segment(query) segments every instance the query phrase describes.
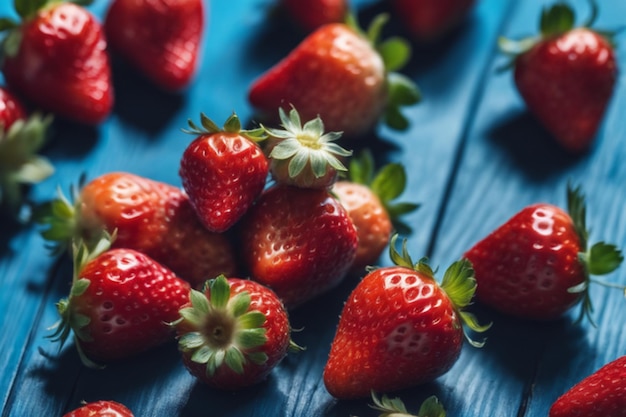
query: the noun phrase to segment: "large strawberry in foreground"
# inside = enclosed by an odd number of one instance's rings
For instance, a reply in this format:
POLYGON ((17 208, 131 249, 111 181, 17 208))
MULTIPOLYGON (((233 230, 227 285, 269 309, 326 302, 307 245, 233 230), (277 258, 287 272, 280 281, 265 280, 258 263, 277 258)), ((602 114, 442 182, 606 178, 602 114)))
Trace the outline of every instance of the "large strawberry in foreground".
MULTIPOLYGON (((471 302, 476 285, 470 263, 466 260, 457 261, 448 268, 441 283, 437 283, 432 269, 423 259, 414 264, 406 250, 406 240, 401 254, 395 249, 396 235, 391 240, 390 255, 394 265, 375 269, 363 278, 349 296, 344 306, 323 374, 324 383, 329 393, 339 399, 361 398, 369 396, 371 391, 388 392, 431 381, 448 371, 456 362, 460 355, 464 337, 464 325, 477 332, 485 331, 489 326, 480 326, 474 316, 462 310, 471 302)), ((472 341, 468 338, 477 347, 483 344, 472 341)))
MULTIPOLYGON (((558 3, 542 13, 540 27, 542 32, 539 37, 513 41, 504 38, 500 38, 500 46, 503 51, 513 56, 514 78, 518 90, 528 108, 554 137, 566 150, 576 153, 587 151, 595 138, 614 90, 618 75, 618 68, 614 47, 608 33, 596 31, 590 28, 593 20, 580 27, 574 27, 575 18, 573 9, 562 3, 558 3)), ((597 14, 594 9, 593 18, 597 14)))
POLYGON ((531 205, 524 208, 467 251, 464 256, 473 263, 477 284, 477 300, 501 312, 522 318, 542 320, 556 319, 577 304, 581 302, 581 317, 590 316, 592 309, 588 286, 594 281, 590 276, 607 274, 615 270, 623 260, 621 252, 613 245, 600 242, 588 247, 588 232, 586 226, 586 211, 584 197, 580 189, 568 187, 568 212, 552 204, 540 203, 531 205))
POLYGON ((345 137, 359 136, 371 130, 382 117, 389 126, 399 129, 405 128, 408 123, 400 111, 400 106, 416 103, 419 99, 417 88, 409 79, 395 72, 405 64, 410 53, 408 44, 398 38, 392 38, 380 44, 378 40, 386 17, 382 16, 373 22, 367 34, 360 31, 351 19, 346 23, 333 23, 324 25, 309 35, 283 59, 258 77, 249 88, 249 102, 261 113, 260 117, 274 119, 279 107, 295 106, 304 120, 311 120, 319 115, 329 131, 343 132, 345 137))
MULTIPOLYGON (((26 0, 15 0, 16 10, 21 18, 21 22, 5 19, 1 28, 8 31, 2 46, 2 71, 9 86, 31 103, 45 111, 85 124, 97 124, 103 121, 111 112, 113 104, 113 91, 111 83, 111 72, 106 40, 101 25, 88 10, 77 4, 55 0, 30 1, 26 0)), ((80 4, 85 4, 90 1, 84 1, 80 4)))
POLYGON ((626 417, 626 356, 623 356, 607 364, 575 385, 555 401, 550 409, 548 417, 626 417))
POLYGON ((269 169, 269 164, 265 155, 257 143, 265 138, 264 130, 242 130, 238 116, 233 113, 226 121, 222 129, 205 115, 201 114, 201 127, 189 120, 190 129, 185 132, 197 136, 186 148, 181 158, 179 173, 184 188, 202 224, 209 230, 215 232, 223 232, 231 228, 245 213, 265 187, 269 169))
POLYGON ((233 247, 227 235, 206 230, 196 215, 187 195, 178 187, 135 174, 117 171, 103 174, 83 185, 79 190, 75 190, 71 201, 61 194, 55 199, 42 205, 35 216, 38 222, 48 226, 42 233, 43 237, 57 245, 57 251, 64 249, 75 239, 82 239, 90 249, 99 241, 103 231, 110 233, 116 232, 116 238, 112 245, 136 250, 145 254, 170 269, 195 287, 201 287, 209 276, 234 273, 237 269, 233 247))
POLYGON ((157 85, 166 90, 178 90, 187 86, 195 75, 199 59, 201 42, 204 29, 204 8, 202 0, 173 0, 165 1, 135 0, 113 0, 110 5, 104 23, 107 39, 111 49, 119 54, 157 85))
POLYGON ((274 185, 263 192, 256 203, 245 216, 241 223, 239 243, 242 259, 249 271, 251 278, 273 289, 289 309, 293 308, 318 296, 336 286, 344 279, 354 259, 357 245, 357 236, 355 228, 346 211, 336 199, 325 189, 309 189, 283 185, 274 185))
POLYGON ((286 310, 276 294, 266 287, 254 281, 236 278, 228 278, 222 275, 208 281, 202 291, 191 290, 190 302, 181 308, 179 319, 174 322, 179 340, 179 346, 184 362, 190 373, 209 386, 222 389, 235 390, 261 382, 286 355, 290 347, 297 350, 297 347, 290 339, 291 330, 286 310))
POLYGON ((174 334, 168 323, 178 318, 178 309, 188 301, 190 286, 168 269, 142 253, 129 249, 109 249, 110 239, 105 236, 94 251, 88 251, 86 247, 78 243, 74 245, 74 275, 69 296, 56 303, 61 318, 51 339, 63 344, 72 332, 81 359, 86 366, 98 367, 109 362, 133 356, 173 339, 174 334))

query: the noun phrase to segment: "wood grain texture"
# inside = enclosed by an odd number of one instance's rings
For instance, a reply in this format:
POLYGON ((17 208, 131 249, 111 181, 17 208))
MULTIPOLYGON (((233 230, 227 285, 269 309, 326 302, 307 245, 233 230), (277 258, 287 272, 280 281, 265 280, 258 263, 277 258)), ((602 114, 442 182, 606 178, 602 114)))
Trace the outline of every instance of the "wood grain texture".
MULTIPOLYGON (((510 73, 495 73, 504 60, 495 47, 498 35, 519 36, 535 32, 540 9, 548 0, 478 0, 476 8, 457 31, 433 47, 415 45, 414 55, 404 73, 420 84, 425 101, 405 111, 412 123, 410 129, 401 133, 380 127, 370 142, 354 145, 374 148, 378 161, 400 161, 407 169, 410 187, 401 199, 422 204, 408 219, 414 229, 407 243, 415 259, 426 254, 441 271, 476 242, 527 204, 542 201, 565 205, 565 185, 571 180, 582 185, 587 195, 591 240, 605 239, 626 248, 626 121, 622 115, 626 104, 626 90, 622 75, 593 150, 578 158, 563 153, 525 109, 513 85, 510 73)), ((3 417, 60 416, 84 400, 113 399, 129 406, 137 416, 225 416, 373 416, 367 401, 336 401, 325 390, 321 374, 343 303, 357 279, 347 279, 339 288, 290 313, 295 341, 308 349, 285 359, 263 384, 238 392, 222 392, 199 385, 185 370, 173 343, 136 358, 111 365, 99 372, 82 367, 71 342, 60 351, 46 337, 58 317, 54 303, 66 294, 72 273, 68 258, 51 259, 35 227, 10 224, 3 220, 0 229, 0 390, 3 417)), ((53 197, 57 185, 66 190, 85 172, 89 178, 114 170, 125 170, 179 186, 178 159, 192 138, 180 132, 190 118, 197 120, 202 111, 220 124, 235 110, 243 120, 254 121, 254 113, 247 101, 247 87, 261 73, 295 46, 302 35, 271 20, 271 0, 212 0, 206 10, 208 23, 199 73, 190 88, 181 94, 162 94, 118 61, 114 70, 117 101, 113 115, 101 127, 89 128, 58 120, 45 152, 53 161, 57 170, 53 177, 30 190, 29 197, 38 202, 53 197)), ((573 325, 571 316, 553 323, 531 323, 503 317, 478 305, 473 307, 481 320, 494 322, 484 349, 465 346, 460 359, 450 372, 430 384, 398 392, 410 410, 416 410, 423 399, 435 393, 453 417, 515 416, 544 417, 553 399, 598 367, 626 352, 626 338, 622 331, 626 302, 619 291, 593 287, 596 325, 573 325)), ((602 1, 598 25, 609 28, 625 25, 626 3, 620 0, 602 1)), ((385 8, 384 2, 354 1, 360 16, 367 19, 385 8)), ((607 276, 610 281, 626 284, 626 268, 607 276)), ((90 9, 102 19, 108 1, 99 0, 90 9)), ((618 48, 619 65, 626 68, 626 50, 618 48)), ((578 0, 573 2, 584 18, 587 2, 578 0)), ((386 31, 403 34, 394 18, 386 31)), ((0 3, 0 16, 10 12, 9 4, 0 3)))

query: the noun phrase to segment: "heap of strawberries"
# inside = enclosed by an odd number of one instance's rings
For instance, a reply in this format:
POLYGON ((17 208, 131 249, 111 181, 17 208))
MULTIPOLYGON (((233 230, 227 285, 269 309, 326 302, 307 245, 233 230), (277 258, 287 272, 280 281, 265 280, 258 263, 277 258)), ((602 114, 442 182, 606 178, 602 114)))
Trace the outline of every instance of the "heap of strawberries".
MULTIPOLYGON (((289 352, 302 350, 291 338, 289 312, 331 291, 350 275, 361 278, 346 300, 322 375, 328 393, 339 399, 372 397, 378 411, 407 413, 399 402, 376 394, 429 382, 448 371, 459 357, 464 339, 479 348, 484 343, 472 337, 489 329, 466 309, 474 298, 502 313, 533 320, 552 320, 580 304, 582 317, 591 317, 590 276, 607 274, 618 268, 624 258, 616 246, 602 242, 589 247, 584 197, 580 188, 568 188, 568 212, 549 204, 530 205, 471 248, 438 279, 426 259, 412 260, 404 241, 398 251, 398 231, 410 231, 399 218, 417 208, 417 204, 396 202, 407 184, 403 167, 392 163, 376 170, 370 153, 354 155, 339 143, 365 137, 381 121, 398 130, 408 126, 400 108, 420 101, 418 87, 398 72, 409 58, 409 43, 397 38, 381 42, 380 35, 387 16, 376 18, 366 32, 357 27, 344 1, 297 2, 284 0, 281 7, 310 34, 288 55, 251 84, 248 97, 263 123, 246 130, 235 112, 220 126, 203 113, 183 131, 194 136, 180 158, 182 189, 128 172, 107 172, 42 205, 35 215, 58 253, 71 253, 75 270, 68 296, 57 303, 60 318, 52 338, 64 344, 71 336, 84 364, 96 368, 176 339, 185 367, 202 382, 219 389, 237 389, 263 381, 289 352), (392 266, 375 268, 387 246, 392 266)), ((201 0, 172 0, 167 8, 151 1, 113 0, 102 27, 86 9, 72 2, 15 0, 21 22, 6 21, 2 68, 8 86, 36 108, 86 124, 99 124, 111 113, 113 102, 109 50, 113 51, 161 88, 175 91, 188 85, 196 68, 203 25, 201 0)), ((578 152, 590 146, 613 88, 616 70, 611 44, 589 28, 573 29, 573 11, 560 4, 543 13, 542 36, 519 44, 502 40, 505 51, 514 52, 515 80, 528 106, 566 148, 578 152), (547 95, 567 98, 565 117, 581 124, 565 126, 547 95), (541 59, 552 46, 563 42, 580 46, 551 55, 548 62, 541 59), (567 62, 572 53, 580 53, 571 75, 567 62), (582 89, 573 80, 587 80, 582 89)), ((36 113, 31 119, 8 90, 1 100, 11 104, 4 113, 0 150, 26 135, 29 153, 14 159, 39 168, 30 176, 0 173, 2 203, 19 204, 19 186, 49 176, 52 168, 44 158, 35 156, 50 120, 36 113)), ((428 42, 447 34, 471 8, 473 2, 393 1, 392 6, 417 41, 428 42), (429 27, 422 16, 437 16, 437 26, 429 27)), ((606 387, 593 395, 594 406, 584 415, 619 416, 623 409, 624 368, 618 360, 556 401, 550 415, 568 416, 593 385, 606 387)), ((84 406, 75 416, 110 407, 125 416, 132 413, 119 404, 103 402, 84 406)), ((419 415, 443 415, 437 399, 428 399, 419 415)))

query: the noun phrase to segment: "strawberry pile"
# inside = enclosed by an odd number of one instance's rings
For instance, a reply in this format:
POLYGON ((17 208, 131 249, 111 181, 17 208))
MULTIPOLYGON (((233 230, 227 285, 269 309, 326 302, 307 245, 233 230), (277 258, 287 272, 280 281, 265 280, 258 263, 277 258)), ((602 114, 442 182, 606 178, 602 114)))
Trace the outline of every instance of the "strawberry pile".
MULTIPOLYGON (((263 382, 289 353, 304 350, 293 341, 289 313, 330 293, 349 278, 356 279, 338 320, 320 382, 334 399, 373 398, 375 409, 389 415, 409 415, 400 401, 376 394, 427 384, 448 372, 458 360, 465 341, 477 348, 485 343, 473 337, 487 331, 492 323, 482 324, 470 310, 473 300, 499 313, 533 321, 557 320, 577 305, 581 307, 580 319, 592 319, 591 283, 601 283, 592 276, 613 273, 624 260, 621 250, 609 243, 588 244, 585 200, 580 188, 568 187, 568 211, 544 202, 528 206, 469 249, 438 278, 426 258, 413 261, 405 239, 398 251, 398 235, 412 233, 401 217, 419 208, 414 202, 398 202, 408 181, 403 166, 392 162, 377 169, 369 148, 356 155, 343 144, 361 145, 380 121, 397 130, 409 125, 400 108, 417 103, 421 96, 412 81, 398 72, 409 59, 409 43, 398 38, 379 41, 387 15, 375 17, 367 31, 360 30, 344 1, 307 2, 283 0, 281 6, 308 34, 294 50, 251 83, 247 96, 261 123, 248 130, 234 111, 221 127, 203 112, 182 131, 192 137, 179 158, 180 188, 127 171, 108 172, 90 180, 83 178, 69 190, 38 206, 34 216, 55 254, 70 254, 74 268, 68 295, 56 304, 60 318, 50 338, 62 346, 72 339, 82 363, 95 369, 176 341, 184 367, 199 381, 214 389, 237 390, 263 382), (386 249, 392 265, 377 268, 386 249)), ((96 126, 110 115, 114 101, 109 52, 126 61, 159 88, 173 92, 188 86, 197 66, 203 28, 203 3, 199 0, 165 1, 112 0, 103 26, 78 2, 15 0, 20 21, 6 20, 1 69, 11 90, 0 90, 5 110, 0 113, 0 203, 15 212, 21 204, 21 188, 50 176, 53 166, 38 154, 53 115, 96 126), (31 106, 51 114, 28 113, 13 91, 31 106)), ((578 152, 589 147, 614 87, 616 68, 611 42, 587 27, 574 29, 571 9, 560 4, 543 13, 542 36, 517 44, 501 40, 507 52, 514 51, 515 81, 528 106, 566 149, 578 152), (548 54, 561 43, 573 44, 572 50, 548 54), (554 108, 563 108, 568 124, 562 121, 554 108), (568 67, 564 55, 577 63, 568 67), (584 78, 582 89, 572 87, 584 78)), ((550 416, 573 416, 582 401, 588 417, 598 405, 603 416, 623 416, 624 365, 618 360, 556 401, 550 416)), ((472 8, 474 1, 395 1, 389 4, 417 41, 431 42, 450 32, 472 8)), ((66 415, 133 415, 119 403, 102 401, 85 405, 66 415)), ((445 415, 436 398, 430 396, 418 414, 423 417, 445 415)))

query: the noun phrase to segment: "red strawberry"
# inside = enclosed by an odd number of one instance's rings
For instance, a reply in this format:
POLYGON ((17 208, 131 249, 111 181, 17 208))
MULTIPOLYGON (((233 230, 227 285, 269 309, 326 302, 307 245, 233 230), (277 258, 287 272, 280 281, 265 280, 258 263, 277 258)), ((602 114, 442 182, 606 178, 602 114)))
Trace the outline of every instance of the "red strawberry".
POLYGON ((122 247, 136 250, 145 254, 167 267, 196 287, 203 285, 208 276, 234 273, 237 269, 233 248, 227 235, 207 231, 199 221, 186 195, 178 187, 126 172, 112 172, 101 175, 82 187, 78 195, 73 196, 73 204, 63 196, 46 204, 46 208, 37 214, 39 222, 51 226, 41 234, 48 240, 58 242, 60 250, 75 238, 83 239, 90 248, 98 242, 103 231, 118 233, 112 247, 122 247))
POLYGON ((402 165, 395 163, 386 164, 374 177, 374 161, 369 151, 364 151, 359 158, 352 159, 349 168, 349 179, 336 182, 331 190, 346 209, 357 230, 358 238, 358 244, 356 256, 351 269, 352 273, 359 274, 363 273, 366 267, 374 265, 378 260, 389 242, 393 229, 410 232, 410 228, 399 220, 401 216, 417 209, 419 205, 410 203, 393 203, 395 199, 403 193, 406 183, 406 174, 402 165))
POLYGON ((283 109, 279 107, 279 113, 283 129, 277 129, 265 128, 273 143, 269 152, 270 170, 274 179, 277 183, 296 186, 304 188, 329 188, 336 180, 338 173, 347 170, 339 158, 350 156, 351 152, 334 143, 341 135, 337 132, 324 133, 324 126, 322 121, 319 117, 307 122, 302 126, 299 114, 293 107, 288 117, 283 109))
MULTIPOLYGON (((390 255, 395 265, 376 269, 364 277, 352 292, 344 306, 323 374, 323 379, 328 392, 336 398, 343 399, 366 397, 371 391, 388 392, 431 381, 448 371, 454 365, 460 354, 464 335, 463 324, 478 332, 485 331, 490 326, 480 326, 473 315, 463 310, 471 301, 476 285, 470 263, 466 260, 457 261, 450 266, 446 272, 441 285, 436 282, 431 268, 422 259, 414 265, 407 252, 405 240, 401 254, 395 249, 396 235, 391 240, 390 255)), ((472 341, 477 346, 483 345, 472 341)))
POLYGON ((431 42, 436 40, 447 34, 455 27, 460 24, 463 19, 470 11, 474 5, 475 0, 392 0, 391 4, 393 12, 403 24, 406 28, 408 32, 418 40, 424 42, 431 42))
POLYGON ((106 49, 107 45, 101 25, 90 12, 76 4, 51 0, 38 1, 16 0, 16 8, 24 22, 8 21, 6 27, 11 30, 4 45, 4 57, 2 68, 7 83, 15 92, 42 109, 85 124, 96 124, 102 122, 109 114, 112 108, 113 100, 109 59, 106 49))
POLYGON ((231 390, 238 389, 258 383, 267 377, 275 366, 285 357, 290 346, 296 347, 290 340, 290 327, 287 313, 282 303, 270 289, 254 281, 235 278, 228 279, 222 275, 208 282, 203 292, 192 290, 189 303, 180 310, 180 319, 174 323, 176 327, 184 363, 192 375, 212 387, 231 390))
POLYGON ((114 0, 111 4, 105 19, 104 26, 108 42, 112 50, 118 53, 157 85, 167 90, 178 90, 188 85, 195 74, 200 53, 200 45, 204 28, 204 8, 202 0, 171 0, 163 1, 141 0, 114 0))
POLYGON ((613 92, 618 73, 618 69, 613 46, 609 38, 589 28, 591 21, 582 27, 574 28, 574 12, 569 6, 559 3, 543 12, 541 20, 541 36, 516 42, 501 38, 500 45, 502 50, 514 56, 514 79, 518 90, 528 108, 563 147, 570 152, 583 152, 589 148, 596 135, 613 92))
POLYGON ((408 44, 397 37, 379 44, 377 38, 386 19, 382 16, 374 21, 367 37, 352 24, 337 23, 324 25, 309 35, 287 56, 254 81, 249 90, 249 99, 252 105, 265 114, 260 116, 274 118, 278 108, 293 105, 304 120, 311 120, 319 115, 328 130, 341 132, 348 137, 358 136, 372 129, 382 116, 391 127, 401 129, 406 127, 408 122, 399 111, 399 106, 417 103, 419 95, 415 86, 410 80, 394 72, 405 64, 410 53, 408 44))
POLYGON ((54 168, 47 158, 37 154, 44 145, 47 131, 52 119, 48 117, 43 118, 37 113, 29 117, 21 102, 10 91, 0 87, 0 212, 19 217, 24 201, 24 186, 38 183, 49 177, 54 172, 54 168))
POLYGON ((587 248, 586 211, 584 197, 579 188, 574 189, 568 188, 568 207, 569 213, 551 204, 534 204, 524 208, 466 252, 465 256, 473 263, 478 284, 477 300, 501 312, 528 319, 547 320, 558 318, 575 305, 582 301, 580 318, 589 317, 592 310, 588 287, 592 281, 589 275, 607 274, 615 270, 624 258, 615 246, 601 242, 587 248))
POLYGON ((178 318, 178 309, 188 301, 190 286, 168 269, 142 253, 129 249, 109 249, 110 239, 104 238, 91 253, 83 244, 76 244, 74 248, 74 276, 69 296, 59 301, 57 306, 61 319, 51 339, 63 344, 72 331, 82 361, 86 366, 97 367, 99 363, 105 363, 135 355, 166 342, 172 338, 172 329, 166 324, 178 318))
POLYGON ((124 405, 114 401, 106 400, 102 400, 94 402, 88 403, 64 415, 63 417, 134 417, 133 413, 124 405))
POLYGON ((626 411, 626 369, 626 356, 623 356, 605 365, 591 375, 585 378, 556 400, 549 410, 549 417, 626 417, 626 411))
POLYGON ((260 197, 256 205, 251 208, 242 223, 240 241, 243 259, 249 270, 252 278, 274 290, 283 301, 288 308, 293 308, 325 292, 339 284, 345 276, 353 261, 356 252, 357 240, 356 230, 347 213, 340 203, 324 189, 308 189, 281 185, 277 185, 266 190, 260 197))
POLYGON ((197 214, 206 228, 215 232, 223 232, 230 228, 241 218, 264 188, 269 169, 267 160, 262 150, 255 142, 266 138, 261 130, 241 130, 239 118, 234 113, 229 117, 222 130, 202 113, 200 127, 189 121, 190 129, 186 132, 198 136, 185 150, 181 159, 179 173, 184 187, 197 214))
POLYGON ((339 23, 345 21, 349 10, 348 0, 281 0, 284 8, 288 16, 296 26, 305 32, 310 32, 328 23, 339 23))

